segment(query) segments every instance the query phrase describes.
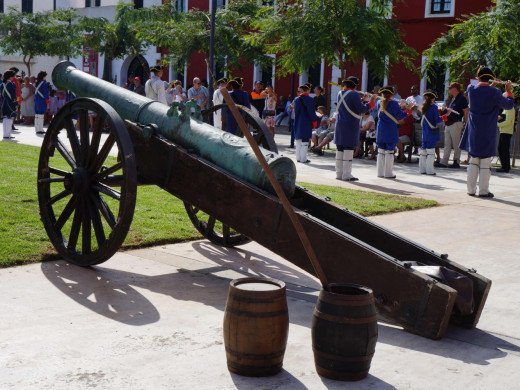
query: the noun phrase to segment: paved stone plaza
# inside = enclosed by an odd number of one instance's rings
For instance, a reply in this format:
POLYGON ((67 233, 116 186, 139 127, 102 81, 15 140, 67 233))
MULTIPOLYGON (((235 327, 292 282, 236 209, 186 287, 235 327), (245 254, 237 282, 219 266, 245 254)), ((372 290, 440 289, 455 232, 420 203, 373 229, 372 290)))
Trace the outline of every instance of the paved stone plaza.
MULTIPOLYGON (((417 164, 396 164, 397 180, 377 179, 374 161, 354 160, 354 174, 360 178, 359 182, 347 183, 334 180, 334 153, 327 150, 325 156, 310 156, 311 164, 297 164, 299 181, 326 184, 434 199, 442 203, 443 207, 372 217, 374 221, 453 259, 491 279, 493 284, 477 328, 472 330, 450 327, 442 340, 434 341, 410 334, 380 319, 379 338, 369 377, 361 382, 343 383, 321 378, 315 373, 310 334, 313 309, 320 286, 316 279, 255 243, 232 249, 218 247, 205 240, 116 253, 112 259, 96 267, 79 269, 60 260, 0 270, 0 389, 214 389, 481 389, 516 389, 520 380, 520 262, 520 172, 492 176, 490 187, 496 199, 479 199, 466 196, 465 170, 437 170, 437 177, 419 175, 417 164), (287 283, 290 324, 289 337, 283 371, 275 377, 249 378, 228 373, 221 330, 229 280, 252 275, 275 277, 287 283)), ((21 126, 16 141, 31 144, 42 144, 31 128, 21 126)), ((288 145, 287 132, 276 136, 280 145, 288 145)), ((294 158, 293 150, 281 146, 281 153, 294 158)))

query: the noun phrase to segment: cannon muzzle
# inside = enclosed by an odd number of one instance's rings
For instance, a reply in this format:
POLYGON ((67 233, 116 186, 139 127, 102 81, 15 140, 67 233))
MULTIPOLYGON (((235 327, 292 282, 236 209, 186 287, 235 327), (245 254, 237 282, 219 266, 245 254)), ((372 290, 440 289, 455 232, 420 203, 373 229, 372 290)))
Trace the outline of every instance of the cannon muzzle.
MULTIPOLYGON (((51 74, 54 85, 61 89, 69 90, 78 96, 96 98, 104 101, 114 108, 121 118, 144 126, 154 124, 150 128, 158 129, 158 133, 168 139, 187 149, 192 150, 203 158, 228 171, 234 175, 254 185, 274 193, 267 177, 246 140, 223 131, 207 124, 190 116, 190 107, 182 104, 175 104, 170 107, 100 79, 77 69, 71 62, 63 61, 56 66, 51 74)), ((262 152, 287 196, 292 197, 295 189, 296 169, 292 160, 262 148, 262 152)), ((204 177, 194 177, 194 180, 204 181, 204 177)), ((151 136, 147 132, 143 132, 143 137, 151 136)))

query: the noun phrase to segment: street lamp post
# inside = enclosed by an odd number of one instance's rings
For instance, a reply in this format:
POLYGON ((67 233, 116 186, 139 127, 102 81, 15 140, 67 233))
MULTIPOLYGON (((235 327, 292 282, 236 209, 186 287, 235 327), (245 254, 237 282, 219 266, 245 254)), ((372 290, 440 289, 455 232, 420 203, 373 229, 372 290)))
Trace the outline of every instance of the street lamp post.
MULTIPOLYGON (((215 57, 214 53, 215 37, 215 21, 217 4, 217 0, 211 0, 211 11, 210 32, 210 36, 209 59, 209 65, 210 69, 209 76, 209 89, 210 99, 212 99, 214 90, 214 84, 216 80, 214 80, 213 76, 216 72, 215 71, 215 57)), ((213 117, 212 115, 210 121, 212 121, 213 117)))

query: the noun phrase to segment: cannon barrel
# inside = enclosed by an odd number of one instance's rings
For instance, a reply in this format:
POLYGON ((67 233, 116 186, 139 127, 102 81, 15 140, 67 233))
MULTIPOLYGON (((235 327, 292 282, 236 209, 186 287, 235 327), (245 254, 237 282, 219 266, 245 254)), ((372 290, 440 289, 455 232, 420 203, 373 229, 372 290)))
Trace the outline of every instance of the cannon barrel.
MULTIPOLYGON (((104 101, 114 108, 123 119, 142 125, 149 125, 154 124, 159 134, 185 148, 198 154, 203 158, 232 173, 247 182, 274 193, 269 181, 246 139, 238 137, 195 119, 191 118, 189 114, 190 107, 182 105, 169 107, 163 104, 122 88, 77 69, 71 62, 63 61, 56 66, 52 73, 52 79, 55 86, 61 89, 69 90, 78 96, 96 98, 104 101)), ((296 168, 292 160, 261 148, 263 154, 285 193, 290 197, 295 193, 296 168)), ((143 132, 144 137, 149 136, 148 132, 143 132)))

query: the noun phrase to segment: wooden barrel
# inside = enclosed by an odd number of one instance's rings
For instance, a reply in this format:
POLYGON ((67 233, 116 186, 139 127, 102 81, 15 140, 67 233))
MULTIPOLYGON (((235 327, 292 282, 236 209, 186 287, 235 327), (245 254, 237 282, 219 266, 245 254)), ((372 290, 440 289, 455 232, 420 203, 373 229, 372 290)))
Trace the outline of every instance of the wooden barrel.
POLYGON ((224 319, 224 340, 226 352, 228 369, 234 373, 247 376, 264 376, 273 375, 281 371, 287 340, 289 323, 285 283, 274 279, 264 278, 245 278, 233 280, 230 284, 224 319))
POLYGON ((315 363, 318 374, 331 379, 349 381, 361 380, 367 376, 374 353, 378 335, 377 320, 373 294, 370 288, 352 284, 330 284, 330 291, 321 290, 314 312, 312 327, 312 340, 315 363))

